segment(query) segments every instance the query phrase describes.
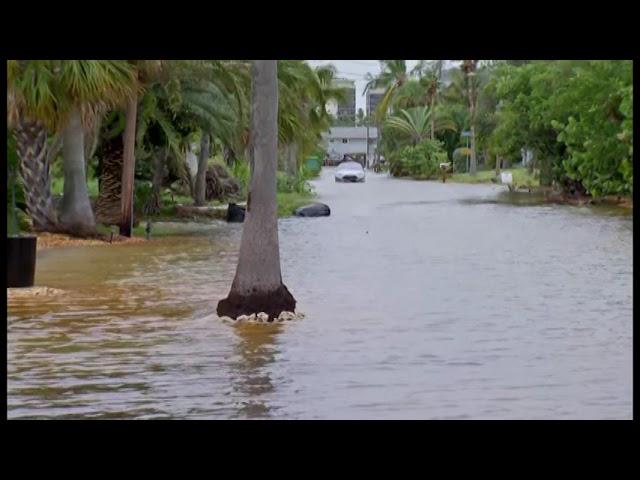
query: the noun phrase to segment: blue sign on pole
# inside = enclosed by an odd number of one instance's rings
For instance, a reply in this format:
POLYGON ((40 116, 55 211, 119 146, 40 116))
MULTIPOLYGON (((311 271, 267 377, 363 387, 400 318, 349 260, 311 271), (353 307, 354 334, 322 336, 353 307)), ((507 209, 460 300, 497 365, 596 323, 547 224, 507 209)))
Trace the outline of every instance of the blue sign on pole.
POLYGON ((462 137, 469 137, 471 136, 471 132, 469 131, 463 131, 461 134, 462 137))

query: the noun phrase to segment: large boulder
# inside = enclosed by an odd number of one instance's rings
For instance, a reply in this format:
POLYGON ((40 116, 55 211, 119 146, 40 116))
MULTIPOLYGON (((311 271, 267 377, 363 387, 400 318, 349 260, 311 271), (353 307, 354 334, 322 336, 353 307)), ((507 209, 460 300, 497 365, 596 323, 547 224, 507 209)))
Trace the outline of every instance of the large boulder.
POLYGON ((229 222, 240 223, 244 222, 245 214, 245 207, 240 206, 234 203, 230 203, 228 207, 227 214, 227 221, 229 222))
POLYGON ((295 210, 294 215, 301 217, 309 217, 330 216, 330 208, 326 204, 318 203, 314 203, 299 208, 295 210))

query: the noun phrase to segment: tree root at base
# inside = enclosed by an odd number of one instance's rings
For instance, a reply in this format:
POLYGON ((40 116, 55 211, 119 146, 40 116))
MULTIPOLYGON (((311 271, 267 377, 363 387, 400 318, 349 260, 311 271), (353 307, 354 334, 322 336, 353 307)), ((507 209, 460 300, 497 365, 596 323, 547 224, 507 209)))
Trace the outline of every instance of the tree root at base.
POLYGON ((296 304, 295 300, 284 284, 280 284, 278 288, 270 292, 255 292, 248 294, 241 294, 236 292, 232 289, 228 297, 219 302, 217 308, 217 313, 219 317, 228 317, 236 319, 242 316, 258 315, 258 313, 264 313, 267 317, 267 321, 273 321, 278 319, 282 312, 294 312, 296 304))

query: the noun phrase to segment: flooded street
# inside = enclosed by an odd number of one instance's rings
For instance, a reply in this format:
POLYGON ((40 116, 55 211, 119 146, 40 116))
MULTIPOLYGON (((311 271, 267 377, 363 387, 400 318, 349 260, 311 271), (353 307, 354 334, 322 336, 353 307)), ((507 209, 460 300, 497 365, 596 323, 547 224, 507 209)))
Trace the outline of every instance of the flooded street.
POLYGON ((314 184, 320 201, 331 206, 331 217, 281 219, 279 232, 283 279, 307 318, 282 325, 229 326, 215 316, 216 302, 227 295, 235 272, 242 225, 223 223, 176 225, 185 235, 160 237, 141 244, 53 249, 39 252, 35 284, 65 290, 62 295, 11 300, 8 312, 8 418, 348 419, 632 419, 632 216, 617 209, 532 204, 526 196, 505 195, 504 187, 400 180, 368 172, 366 184, 334 183, 332 169, 326 169, 314 184))

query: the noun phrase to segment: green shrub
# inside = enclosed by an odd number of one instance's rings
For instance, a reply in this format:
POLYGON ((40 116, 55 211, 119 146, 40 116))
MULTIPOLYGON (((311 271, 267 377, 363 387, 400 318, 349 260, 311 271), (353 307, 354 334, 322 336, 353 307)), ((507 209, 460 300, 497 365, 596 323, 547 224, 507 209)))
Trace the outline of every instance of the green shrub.
POLYGON ((250 176, 250 168, 248 162, 239 159, 231 166, 230 171, 231 174, 240 184, 243 195, 246 196, 248 191, 250 176))
POLYGON ((408 176, 424 178, 430 178, 436 175, 439 171, 439 164, 447 161, 447 155, 441 142, 437 140, 425 140, 414 146, 407 146, 401 149, 397 154, 393 154, 389 159, 390 173, 394 176, 408 176))
POLYGON ((301 194, 310 193, 311 187, 307 181, 315 176, 314 171, 303 165, 298 171, 295 176, 290 176, 282 172, 277 172, 277 191, 281 193, 299 193, 301 194))

